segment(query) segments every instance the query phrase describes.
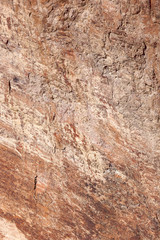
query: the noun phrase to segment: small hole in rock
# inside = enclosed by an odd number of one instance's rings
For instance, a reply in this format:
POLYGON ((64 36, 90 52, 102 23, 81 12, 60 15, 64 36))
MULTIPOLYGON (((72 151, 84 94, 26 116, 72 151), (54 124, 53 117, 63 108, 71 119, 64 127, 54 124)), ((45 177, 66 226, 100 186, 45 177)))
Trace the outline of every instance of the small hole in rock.
POLYGON ((19 82, 19 79, 16 77, 14 77, 13 80, 15 82, 19 82))

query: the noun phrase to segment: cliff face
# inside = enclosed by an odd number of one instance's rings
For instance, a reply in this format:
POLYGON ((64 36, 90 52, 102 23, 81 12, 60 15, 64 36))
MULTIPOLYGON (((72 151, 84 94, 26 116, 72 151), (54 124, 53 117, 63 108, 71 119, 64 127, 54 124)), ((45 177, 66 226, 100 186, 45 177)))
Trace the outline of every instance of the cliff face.
POLYGON ((120 0, 2 0, 0 6, 0 161, 0 239, 15 240, 114 240, 156 240, 160 239, 160 190, 159 186, 160 172, 160 62, 160 0, 120 0))

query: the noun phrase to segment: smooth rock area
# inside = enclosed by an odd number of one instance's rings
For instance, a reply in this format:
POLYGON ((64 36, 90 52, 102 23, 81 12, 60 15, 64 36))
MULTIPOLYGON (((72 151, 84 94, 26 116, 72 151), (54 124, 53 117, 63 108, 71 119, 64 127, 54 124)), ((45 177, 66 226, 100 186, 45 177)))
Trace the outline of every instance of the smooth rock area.
POLYGON ((0 7, 0 240, 160 240, 160 0, 0 0, 0 7))

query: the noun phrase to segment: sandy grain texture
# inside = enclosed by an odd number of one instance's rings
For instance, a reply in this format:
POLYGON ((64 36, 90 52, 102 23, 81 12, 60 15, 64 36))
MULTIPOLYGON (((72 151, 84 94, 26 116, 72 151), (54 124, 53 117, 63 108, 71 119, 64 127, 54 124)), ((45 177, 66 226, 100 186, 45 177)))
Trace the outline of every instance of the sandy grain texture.
POLYGON ((134 0, 37 0, 2 0, 0 4, 0 239, 5 240, 154 240, 160 240, 160 82, 160 0, 134 0))

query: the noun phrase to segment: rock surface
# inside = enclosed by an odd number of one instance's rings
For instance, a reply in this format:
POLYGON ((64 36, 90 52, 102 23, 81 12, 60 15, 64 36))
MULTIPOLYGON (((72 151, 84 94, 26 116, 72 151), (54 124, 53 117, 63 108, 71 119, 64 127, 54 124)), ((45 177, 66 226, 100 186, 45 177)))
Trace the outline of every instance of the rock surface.
POLYGON ((51 0, 2 0, 0 6, 0 161, 0 239, 5 240, 136 240, 160 240, 160 82, 160 0, 154 0, 51 0))

